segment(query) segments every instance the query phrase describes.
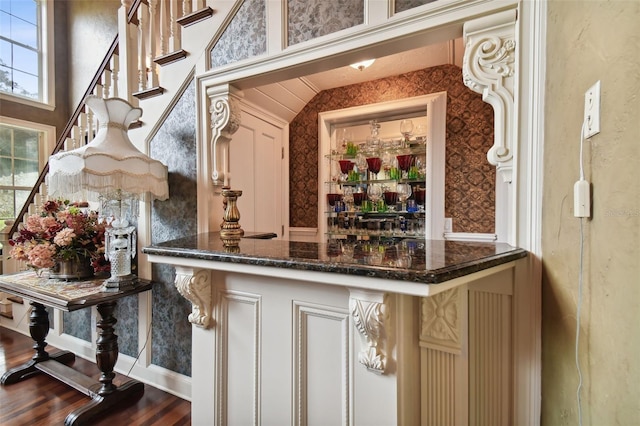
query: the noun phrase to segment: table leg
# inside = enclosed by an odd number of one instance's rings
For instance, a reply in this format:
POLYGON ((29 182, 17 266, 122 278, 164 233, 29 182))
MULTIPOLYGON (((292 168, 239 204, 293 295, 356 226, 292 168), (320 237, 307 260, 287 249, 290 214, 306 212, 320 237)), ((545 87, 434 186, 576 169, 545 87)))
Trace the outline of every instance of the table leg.
POLYGON ((113 314, 117 302, 113 301, 98 304, 97 309, 101 317, 96 326, 100 329, 97 341, 96 361, 101 373, 99 380, 100 385, 93 394, 92 401, 69 414, 65 420, 65 425, 83 425, 98 414, 106 411, 110 408, 129 403, 133 401, 144 393, 144 384, 135 380, 131 380, 118 387, 112 382, 115 375, 113 370, 118 357, 118 350, 117 337, 113 328, 117 321, 113 314))
POLYGON ((29 328, 30 334, 34 342, 34 347, 35 353, 30 361, 20 366, 11 369, 5 372, 0 380, 0 384, 7 385, 15 383, 41 372, 35 367, 38 363, 49 360, 54 360, 67 365, 71 363, 75 360, 75 355, 68 351, 61 351, 51 355, 44 349, 47 345, 46 340, 50 326, 48 314, 45 308, 42 304, 33 301, 29 303, 32 307, 30 315, 29 328))
POLYGON ((117 321, 113 315, 116 306, 116 302, 110 302, 97 305, 97 309, 102 319, 96 324, 100 330, 97 342, 96 360, 101 373, 99 381, 102 385, 98 393, 102 395, 108 394, 116 390, 116 386, 111 382, 115 376, 113 369, 117 360, 119 350, 117 340, 117 336, 114 332, 113 327, 117 321))

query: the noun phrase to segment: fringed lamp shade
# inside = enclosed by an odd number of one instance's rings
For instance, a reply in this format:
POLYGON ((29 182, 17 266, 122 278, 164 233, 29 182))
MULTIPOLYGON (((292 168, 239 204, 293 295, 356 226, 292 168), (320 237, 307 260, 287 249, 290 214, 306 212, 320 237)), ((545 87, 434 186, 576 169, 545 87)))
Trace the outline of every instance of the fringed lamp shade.
POLYGON ((75 196, 94 198, 98 195, 110 194, 118 191, 138 197, 147 192, 157 199, 165 201, 168 197, 167 167, 160 162, 149 157, 138 150, 129 139, 127 134, 128 126, 142 116, 142 109, 134 107, 123 99, 115 98, 105 99, 90 95, 85 102, 98 118, 99 128, 95 138, 85 146, 69 151, 57 153, 49 158, 48 190, 50 195, 68 198, 75 196))
POLYGON ((90 95, 85 102, 97 117, 99 125, 98 131, 94 139, 86 145, 77 149, 50 156, 48 182, 49 195, 67 198, 75 197, 93 201, 100 201, 100 217, 104 218, 110 226, 106 229, 105 247, 106 251, 105 256, 111 263, 111 276, 105 283, 106 291, 117 290, 136 283, 137 277, 131 270, 131 262, 136 254, 136 229, 129 222, 137 213, 138 201, 143 194, 150 193, 155 199, 164 200, 168 199, 168 172, 166 166, 142 153, 131 142, 127 133, 129 125, 142 115, 142 110, 119 98, 105 99, 90 95))

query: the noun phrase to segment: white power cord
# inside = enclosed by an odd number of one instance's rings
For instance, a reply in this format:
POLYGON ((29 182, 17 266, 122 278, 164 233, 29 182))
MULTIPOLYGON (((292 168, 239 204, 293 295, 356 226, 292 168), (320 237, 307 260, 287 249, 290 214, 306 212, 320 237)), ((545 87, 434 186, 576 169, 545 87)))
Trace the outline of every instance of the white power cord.
POLYGON ((583 276, 583 262, 584 242, 583 223, 585 218, 580 218, 580 243, 579 266, 578 298, 577 302, 576 325, 575 352, 575 361, 579 380, 576 393, 577 401, 577 406, 579 426, 582 425, 581 392, 583 381, 579 360, 579 347, 580 325, 582 298, 583 276))
POLYGON ((131 373, 136 364, 137 364, 142 353, 145 349, 147 345, 150 336, 152 323, 150 320, 148 327, 146 338, 142 348, 140 350, 137 355, 128 372, 127 371, 127 376, 130 376, 131 373))
MULTIPOLYGON (((575 353, 575 362, 579 380, 576 392, 578 417, 578 425, 582 426, 581 391, 583 383, 583 379, 579 361, 579 344, 581 317, 583 278, 584 244, 584 230, 583 230, 585 215, 583 214, 578 215, 578 211, 573 213, 580 218, 579 264, 578 297, 577 303, 576 322, 575 353)), ((581 197, 585 195, 575 188, 586 181, 584 177, 583 157, 584 134, 587 123, 585 119, 582 126, 580 141, 580 156, 579 160, 580 172, 580 179, 574 187, 574 197, 581 197)), ((578 203, 576 199, 576 209, 578 203)), ((587 202, 590 201, 588 196, 587 202)), ((586 209, 588 213, 590 209, 586 209)), ((586 217, 590 216, 587 214, 586 217)))

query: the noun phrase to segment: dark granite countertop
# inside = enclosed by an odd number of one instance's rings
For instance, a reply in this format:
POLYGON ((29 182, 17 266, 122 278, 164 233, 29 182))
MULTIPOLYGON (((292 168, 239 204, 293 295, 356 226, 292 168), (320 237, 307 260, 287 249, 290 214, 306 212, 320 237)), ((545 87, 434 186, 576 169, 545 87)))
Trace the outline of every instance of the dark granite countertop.
POLYGON ((430 284, 439 283, 513 261, 527 256, 527 251, 503 243, 490 243, 429 240, 405 240, 398 243, 377 243, 364 241, 349 243, 320 243, 244 238, 240 241, 238 253, 225 249, 217 231, 206 234, 200 234, 144 247, 141 252, 151 255, 283 268, 333 273, 407 281, 430 284))

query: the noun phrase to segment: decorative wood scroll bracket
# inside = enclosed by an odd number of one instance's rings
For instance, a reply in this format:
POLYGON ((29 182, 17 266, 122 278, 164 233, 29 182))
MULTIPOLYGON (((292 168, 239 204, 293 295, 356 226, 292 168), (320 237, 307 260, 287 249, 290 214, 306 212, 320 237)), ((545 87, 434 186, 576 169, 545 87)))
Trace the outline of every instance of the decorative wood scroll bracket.
POLYGON ((463 29, 464 38, 466 46, 463 61, 463 77, 465 85, 474 91, 482 94, 484 101, 492 105, 494 112, 494 143, 487 154, 488 161, 495 166, 505 182, 511 182, 513 165, 513 151, 516 144, 515 137, 515 123, 514 100, 516 43, 515 36, 516 10, 511 10, 466 22, 463 29))
POLYGON ((184 267, 176 266, 176 272, 175 285, 180 294, 192 303, 192 312, 188 317, 189 321, 195 325, 206 329, 212 325, 212 302, 211 275, 210 271, 202 269, 195 269, 184 267))
POLYGON ((384 374, 387 364, 387 356, 386 345, 387 339, 386 320, 388 317, 388 307, 385 301, 385 293, 368 291, 356 289, 350 289, 350 311, 354 325, 360 334, 362 338, 363 347, 358 356, 359 362, 371 371, 380 374, 384 374))
POLYGON ((222 185, 229 186, 229 158, 228 145, 233 134, 237 131, 240 126, 241 120, 240 99, 242 98, 242 92, 227 84, 218 86, 207 88, 207 95, 210 100, 210 104, 209 111, 211 115, 211 163, 212 173, 211 177, 214 185, 222 185))

